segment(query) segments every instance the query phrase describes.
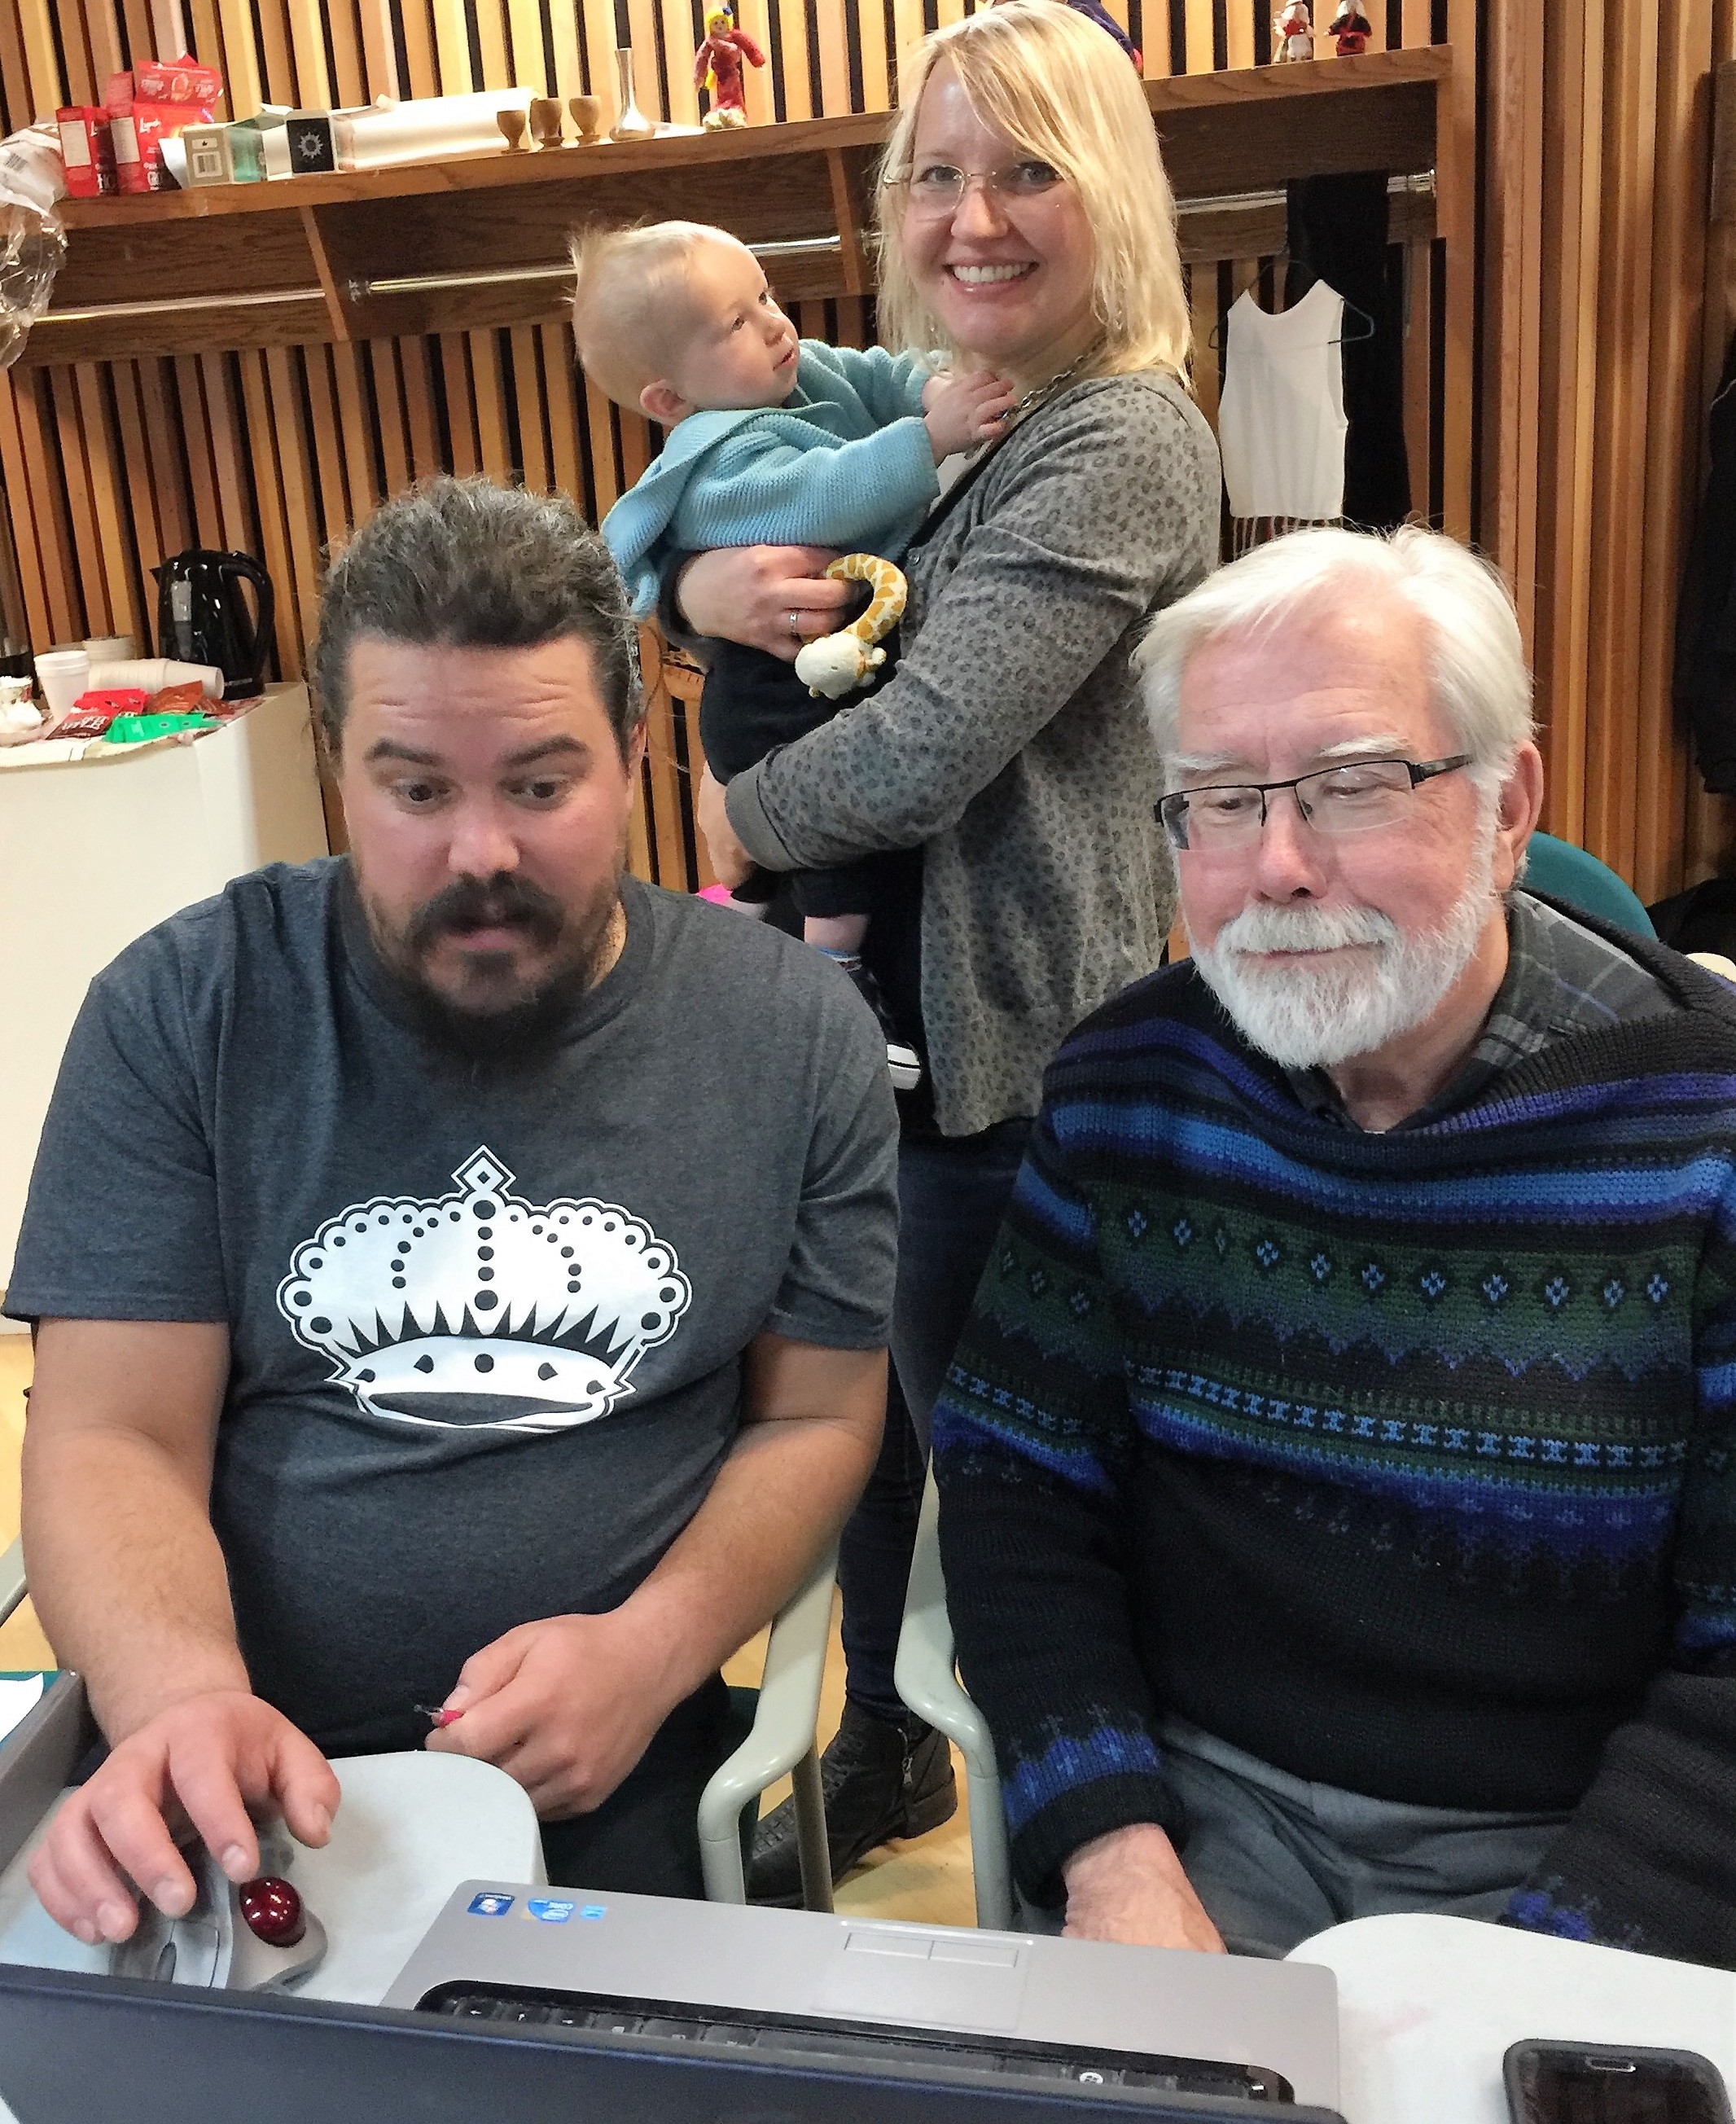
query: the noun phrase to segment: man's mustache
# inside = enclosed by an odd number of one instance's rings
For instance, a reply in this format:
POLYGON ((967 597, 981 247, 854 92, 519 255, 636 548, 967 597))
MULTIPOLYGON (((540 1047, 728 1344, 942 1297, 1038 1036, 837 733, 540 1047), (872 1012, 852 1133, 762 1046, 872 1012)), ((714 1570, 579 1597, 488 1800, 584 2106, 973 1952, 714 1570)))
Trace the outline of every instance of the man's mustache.
POLYGON ((1399 938, 1397 925, 1388 917, 1374 909, 1359 907, 1327 909, 1308 906, 1288 907, 1256 905, 1249 907, 1219 928, 1216 949, 1233 954, 1285 952, 1333 951, 1356 946, 1389 946, 1399 938))
POLYGON ((513 928, 522 929, 533 943, 551 947, 561 936, 566 916, 561 903, 550 894, 513 874, 502 873, 488 879, 462 877, 453 881, 415 913, 405 933, 405 943, 412 956, 421 956, 443 937, 487 928, 513 928))

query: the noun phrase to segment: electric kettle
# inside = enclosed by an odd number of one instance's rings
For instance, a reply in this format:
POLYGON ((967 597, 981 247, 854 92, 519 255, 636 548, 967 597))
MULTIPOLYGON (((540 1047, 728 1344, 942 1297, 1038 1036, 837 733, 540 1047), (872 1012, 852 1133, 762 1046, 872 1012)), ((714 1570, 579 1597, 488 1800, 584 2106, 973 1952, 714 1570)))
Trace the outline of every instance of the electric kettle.
POLYGON ((163 561, 152 571, 159 583, 158 653, 163 657, 219 668, 224 676, 223 699, 239 700, 259 694, 265 684, 265 668, 273 638, 274 596, 270 577, 258 562, 245 553, 195 549, 163 561), (251 616, 242 584, 253 585, 255 604, 251 616))

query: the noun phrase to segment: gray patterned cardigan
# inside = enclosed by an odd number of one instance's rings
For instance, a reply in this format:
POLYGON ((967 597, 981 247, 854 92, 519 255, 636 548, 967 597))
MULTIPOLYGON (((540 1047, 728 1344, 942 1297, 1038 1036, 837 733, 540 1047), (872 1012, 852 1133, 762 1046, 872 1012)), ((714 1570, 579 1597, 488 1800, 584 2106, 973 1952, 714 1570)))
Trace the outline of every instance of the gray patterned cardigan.
POLYGON ((896 678, 729 782, 730 824, 756 862, 772 871, 833 865, 875 851, 922 846, 922 1003, 940 1130, 961 1136, 1038 1110, 1042 1072, 1072 1026, 1108 997, 1156 967, 1173 912, 1173 876, 1152 816, 1159 776, 1127 661, 1148 614, 1192 588, 1215 561, 1219 523, 1219 459, 1208 423, 1173 377, 1153 371, 1077 383, 1013 430, 931 533, 906 557, 911 595, 896 678))

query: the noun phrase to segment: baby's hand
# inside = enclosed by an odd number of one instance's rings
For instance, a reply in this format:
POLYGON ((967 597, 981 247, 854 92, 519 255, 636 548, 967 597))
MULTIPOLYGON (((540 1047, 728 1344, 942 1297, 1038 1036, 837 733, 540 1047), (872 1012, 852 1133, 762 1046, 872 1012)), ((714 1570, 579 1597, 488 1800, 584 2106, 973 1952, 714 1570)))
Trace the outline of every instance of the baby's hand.
POLYGON ((930 379, 922 391, 926 423, 936 463, 997 433, 1003 419, 1016 403, 1016 394, 1006 378, 988 369, 960 374, 949 373, 930 379))

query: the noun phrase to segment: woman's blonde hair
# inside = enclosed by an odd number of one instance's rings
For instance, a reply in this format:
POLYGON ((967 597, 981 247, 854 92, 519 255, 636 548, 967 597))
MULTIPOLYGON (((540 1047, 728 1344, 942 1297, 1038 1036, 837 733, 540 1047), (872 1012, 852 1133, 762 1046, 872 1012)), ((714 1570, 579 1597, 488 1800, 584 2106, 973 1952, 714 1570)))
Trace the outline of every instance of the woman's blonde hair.
POLYGON ((1057 0, 1004 0, 927 38, 908 62, 900 106, 880 169, 878 196, 880 336, 889 346, 959 353, 915 287, 903 248, 903 193, 898 181, 908 174, 922 93, 938 65, 950 63, 974 115, 1031 155, 1053 165, 1077 192, 1094 238, 1093 308, 1102 335, 1093 373, 1117 374, 1160 365, 1185 377, 1190 350, 1190 322, 1175 230, 1175 207, 1139 77, 1106 31, 1057 0))

